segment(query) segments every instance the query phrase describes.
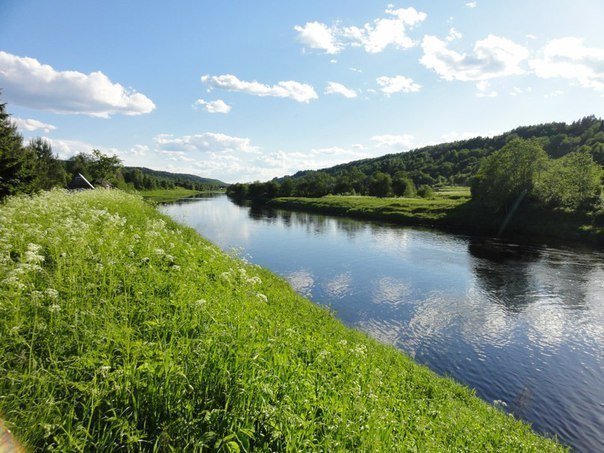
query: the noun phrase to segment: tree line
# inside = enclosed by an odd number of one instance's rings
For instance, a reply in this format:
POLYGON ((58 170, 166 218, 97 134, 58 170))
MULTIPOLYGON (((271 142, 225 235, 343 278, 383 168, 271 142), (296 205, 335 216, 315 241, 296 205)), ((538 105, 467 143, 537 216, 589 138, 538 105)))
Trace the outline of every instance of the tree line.
POLYGON ((471 187, 474 200, 494 212, 513 210, 514 205, 526 200, 546 208, 586 213, 602 210, 602 193, 604 134, 603 121, 592 116, 571 124, 557 123, 522 128, 492 139, 479 138, 451 144, 438 145, 412 152, 344 164, 324 170, 300 172, 294 175, 262 183, 234 184, 227 189, 227 194, 233 198, 263 201, 277 197, 321 197, 329 194, 415 197, 431 197, 434 190, 441 186, 462 182, 471 187), (468 165, 464 157, 454 165, 465 165, 463 179, 425 176, 445 169, 455 156, 472 156, 472 164, 468 165), (452 148, 471 145, 476 147, 459 151, 452 148), (562 138, 560 134, 561 129, 570 134, 562 138), (421 161, 426 163, 427 167, 415 167, 421 161), (491 149, 500 143, 500 148, 491 149))
POLYGON ((80 153, 66 160, 60 160, 48 142, 41 138, 35 138, 26 143, 19 133, 6 108, 6 103, 0 103, 0 199, 10 195, 48 190, 54 187, 66 187, 76 174, 81 174, 94 185, 115 187, 125 190, 138 190, 171 189, 177 187, 195 190, 212 190, 226 186, 221 181, 184 174, 176 174, 139 167, 125 167, 117 155, 109 156, 96 149, 88 153, 80 153))
POLYGON ((384 196, 412 196, 415 190, 425 194, 432 188, 448 185, 472 185, 483 160, 516 139, 535 141, 550 159, 555 160, 575 152, 590 156, 594 163, 604 166, 604 121, 594 116, 589 116, 570 124, 557 122, 517 128, 509 132, 493 137, 481 137, 424 147, 416 150, 356 161, 317 171, 299 171, 293 175, 266 182, 231 186, 230 195, 241 198, 266 199, 276 196, 295 196, 318 197, 330 194, 350 194, 384 196))

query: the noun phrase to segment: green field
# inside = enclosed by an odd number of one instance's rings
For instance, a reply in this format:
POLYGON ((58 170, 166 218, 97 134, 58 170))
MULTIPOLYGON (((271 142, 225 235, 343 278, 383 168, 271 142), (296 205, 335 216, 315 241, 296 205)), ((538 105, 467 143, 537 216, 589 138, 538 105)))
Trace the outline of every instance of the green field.
POLYGON ((146 200, 155 203, 163 203, 175 201, 180 199, 194 196, 202 192, 195 190, 187 189, 179 187, 174 189, 162 189, 148 190, 140 191, 139 194, 146 200))
POLYGON ((268 203, 273 207, 368 219, 389 221, 395 223, 436 227, 468 234, 495 236, 500 234, 505 237, 532 242, 551 241, 575 241, 604 246, 604 227, 593 225, 593 219, 577 214, 550 211, 531 206, 522 206, 514 213, 505 229, 499 233, 505 216, 498 216, 488 212, 484 208, 472 201, 469 188, 465 187, 447 187, 435 192, 433 198, 382 198, 366 196, 349 196, 331 195, 319 198, 305 198, 301 197, 275 198, 268 203))
POLYGON ((179 187, 174 189, 162 189, 139 191, 138 193, 146 200, 152 203, 167 203, 176 201, 180 199, 192 197, 202 194, 213 193, 224 193, 224 191, 204 191, 187 189, 179 187))
POLYGON ((57 190, 33 197, 9 198, 0 209, 0 416, 28 450, 91 451, 198 451, 202 449, 224 451, 555 451, 562 447, 532 432, 529 426, 479 400, 470 389, 436 375, 395 349, 344 326, 328 311, 297 295, 286 282, 260 267, 230 257, 189 229, 173 222, 136 196, 117 191, 97 190, 72 194, 57 190))

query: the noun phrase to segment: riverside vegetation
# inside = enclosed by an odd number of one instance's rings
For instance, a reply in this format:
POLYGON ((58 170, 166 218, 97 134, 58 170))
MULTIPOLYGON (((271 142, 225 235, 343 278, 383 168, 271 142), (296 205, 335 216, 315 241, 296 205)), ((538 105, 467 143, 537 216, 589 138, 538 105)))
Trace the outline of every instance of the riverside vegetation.
POLYGON ((530 431, 530 427, 476 398, 472 391, 417 364, 402 353, 342 325, 331 313, 296 294, 285 281, 261 268, 224 253, 188 228, 178 225, 135 196, 114 189, 74 193, 55 190, 40 195, 9 197, 0 207, 0 416, 28 450, 114 450, 323 451, 557 451, 563 447, 530 431))
POLYGON ((317 186, 323 192, 307 191, 308 175, 297 180, 295 176, 263 183, 235 184, 227 188, 227 193, 236 200, 250 199, 255 202, 271 202, 274 206, 369 218, 452 228, 463 232, 490 235, 522 236, 536 240, 547 238, 581 240, 604 245, 604 200, 602 196, 604 168, 597 162, 589 149, 571 151, 561 157, 552 158, 546 153, 541 140, 512 138, 500 149, 492 152, 482 159, 471 179, 471 187, 453 189, 439 186, 437 197, 432 187, 425 185, 418 186, 408 173, 400 171, 393 176, 379 171, 365 177, 354 165, 350 171, 358 173, 359 191, 375 197, 344 196, 335 197, 328 194, 351 195, 345 189, 348 176, 342 175, 334 179, 327 171, 314 173, 314 178, 323 182, 317 186), (291 197, 302 194, 306 197, 291 197))

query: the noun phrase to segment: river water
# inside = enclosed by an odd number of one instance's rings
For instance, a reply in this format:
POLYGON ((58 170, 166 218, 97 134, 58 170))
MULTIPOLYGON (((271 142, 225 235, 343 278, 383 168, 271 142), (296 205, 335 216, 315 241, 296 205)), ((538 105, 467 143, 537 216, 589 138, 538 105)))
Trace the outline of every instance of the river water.
POLYGON ((235 249, 241 256, 286 278, 296 290, 318 304, 330 307, 342 321, 402 350, 441 375, 447 375, 475 389, 478 396, 529 422, 537 432, 555 434, 564 443, 580 451, 604 451, 604 253, 591 250, 522 246, 425 229, 298 212, 238 206, 222 195, 184 200, 160 207, 162 211, 178 221, 194 228, 202 235, 227 251, 235 249))

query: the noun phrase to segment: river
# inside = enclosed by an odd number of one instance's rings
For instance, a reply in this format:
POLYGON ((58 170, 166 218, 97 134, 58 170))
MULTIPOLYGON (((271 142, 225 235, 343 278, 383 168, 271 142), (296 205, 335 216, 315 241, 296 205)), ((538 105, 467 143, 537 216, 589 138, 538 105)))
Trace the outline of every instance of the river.
POLYGON ((448 375, 476 390, 478 396, 529 422, 537 432, 552 434, 578 451, 604 451, 604 253, 592 250, 524 246, 425 229, 298 212, 238 206, 221 195, 189 199, 162 206, 162 212, 191 227, 222 248, 269 269, 287 279, 296 290, 318 304, 329 307, 346 324, 397 347, 441 375, 448 375))

